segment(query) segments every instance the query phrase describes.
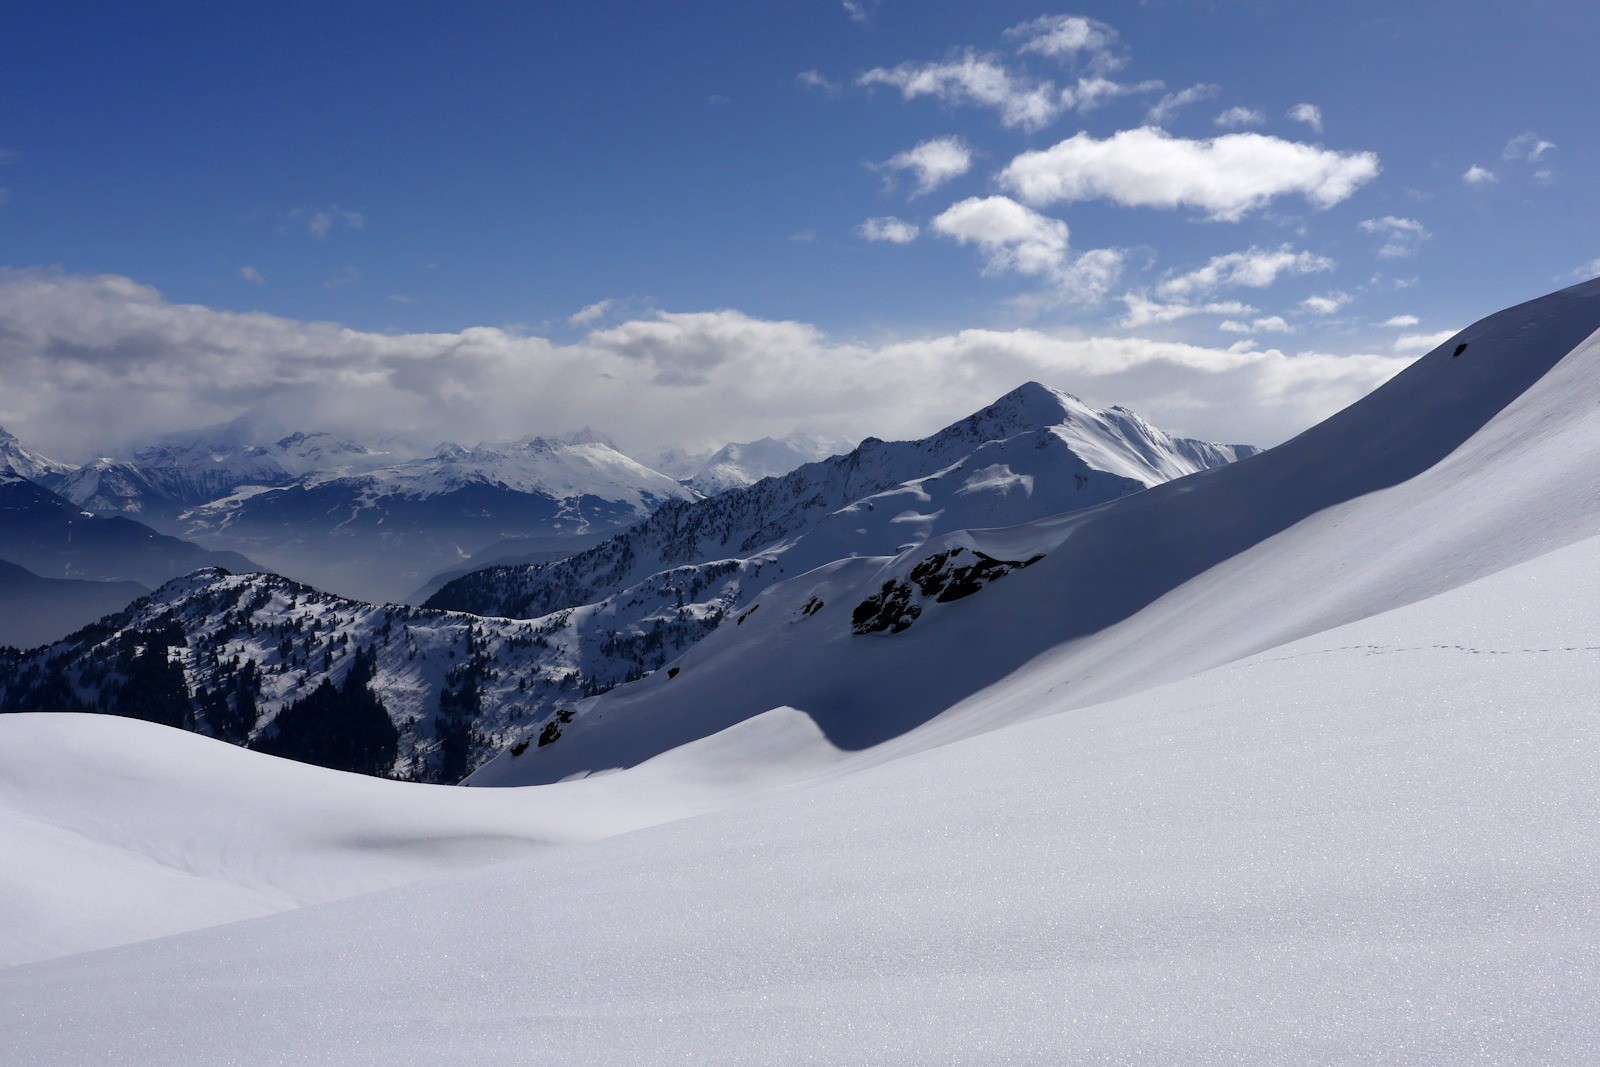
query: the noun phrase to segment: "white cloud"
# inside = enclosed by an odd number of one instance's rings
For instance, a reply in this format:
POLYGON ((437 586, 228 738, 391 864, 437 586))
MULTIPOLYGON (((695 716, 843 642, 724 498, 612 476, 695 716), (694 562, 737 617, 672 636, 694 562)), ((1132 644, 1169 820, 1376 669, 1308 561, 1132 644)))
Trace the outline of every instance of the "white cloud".
POLYGON ((916 224, 891 216, 887 217, 870 218, 862 222, 856 229, 857 234, 868 241, 898 244, 907 244, 916 239, 921 230, 916 224))
POLYGON ((1378 252, 1379 258, 1402 258, 1414 255, 1419 251, 1422 242, 1432 236, 1421 223, 1414 219, 1391 216, 1364 220, 1359 225, 1364 232, 1380 234, 1385 238, 1378 252))
POLYGON ((880 4, 882 0, 842 0, 842 7, 851 20, 860 23, 865 23, 876 10, 880 4))
POLYGON ((1300 306, 1306 312, 1318 315, 1331 315, 1350 302, 1352 298, 1349 294, 1341 291, 1333 291, 1325 294, 1311 296, 1301 301, 1300 306))
POLYGON ((605 298, 585 306, 567 318, 567 325, 575 327, 583 327, 591 325, 602 318, 611 310, 615 303, 614 298, 605 298))
POLYGON ((1184 298, 1228 287, 1264 288, 1273 284, 1280 275, 1301 275, 1329 271, 1336 265, 1331 259, 1305 251, 1295 252, 1287 245, 1275 250, 1260 249, 1253 247, 1246 251, 1215 256, 1198 269, 1162 282, 1156 290, 1164 298, 1184 298))
POLYGON ((1032 205, 1106 198, 1124 206, 1172 208, 1187 206, 1206 211, 1212 219, 1233 221, 1281 196, 1300 195, 1320 209, 1342 202, 1379 173, 1377 155, 1369 152, 1347 154, 1255 133, 1225 134, 1210 140, 1181 139, 1152 126, 1118 132, 1103 141, 1082 132, 1045 150, 1027 152, 1016 157, 999 175, 999 183, 1032 205))
POLYGON ((1218 115, 1214 121, 1216 125, 1226 128, 1236 128, 1252 125, 1260 125, 1266 121, 1266 115, 1258 110, 1240 106, 1236 106, 1227 109, 1218 115))
POLYGON ((256 284, 263 284, 266 280, 258 269, 251 265, 244 265, 239 270, 239 276, 246 281, 256 284))
POLYGON ((289 212, 290 218, 306 223, 308 233, 315 238, 321 239, 337 228, 356 230, 364 228, 365 219, 361 212, 345 210, 336 205, 325 208, 298 208, 289 212))
POLYGON ((1136 329, 1155 324, 1163 324, 1198 315, 1252 315, 1258 312, 1257 308, 1239 301, 1218 301, 1196 304, 1180 301, 1160 302, 1150 299, 1146 293, 1124 293, 1120 298, 1129 309, 1118 324, 1126 329, 1136 329))
POLYGON ((1398 353, 1425 353, 1437 347, 1456 334, 1459 330, 1445 330, 1434 333, 1424 334, 1403 334, 1394 341, 1393 350, 1398 353))
POLYGON ((819 89, 831 95, 837 94, 840 90, 839 86, 815 69, 811 69, 802 72, 796 76, 796 80, 807 87, 819 89))
POLYGON ((1093 302, 1102 299, 1121 276, 1122 254, 1114 249, 1098 249, 1074 257, 1069 250, 1069 230, 1065 222, 1044 215, 1002 195, 982 198, 974 197, 958 202, 930 222, 933 230, 962 244, 976 245, 985 256, 985 274, 1011 273, 1048 279, 1064 298, 1093 302))
POLYGON ((1053 81, 1036 79, 1010 69, 1000 57, 968 48, 941 62, 904 62, 892 68, 873 68, 856 79, 859 86, 885 85, 897 89, 906 101, 927 95, 951 106, 976 106, 996 109, 1003 124, 1032 132, 1044 128, 1069 110, 1087 111, 1115 97, 1160 88, 1160 82, 1146 82, 1130 85, 1119 84, 1099 76, 1080 78, 1075 85, 1058 89, 1053 81))
POLYGON ((1503 149, 1502 158, 1506 160, 1517 160, 1535 163, 1540 162, 1545 155, 1557 147, 1553 142, 1544 140, 1535 133, 1530 131, 1511 139, 1503 149))
POLYGON ((924 436, 1030 378, 1069 389, 1097 404, 1125 403, 1168 430, 1216 439, 1274 444, 1366 393, 1410 362, 1401 357, 1222 349, 1132 337, 1080 337, 1025 330, 976 330, 868 344, 836 339, 805 323, 758 320, 733 310, 658 314, 592 333, 569 345, 483 326, 451 332, 395 334, 168 302, 154 289, 117 276, 87 277, 52 271, 0 271, 0 423, 42 451, 72 459, 111 453, 128 441, 247 416, 266 432, 312 429, 473 440, 560 433, 590 425, 609 431, 626 451, 640 453, 693 436, 745 441, 800 425, 835 436, 924 436))
POLYGON ((1463 182, 1470 185, 1483 185, 1496 183, 1498 179, 1493 172, 1477 164, 1472 164, 1462 176, 1463 182))
POLYGON ((1087 112, 1121 96, 1157 91, 1165 86, 1160 80, 1151 80, 1135 83, 1119 83, 1100 76, 1078 78, 1075 85, 1062 88, 1059 98, 1063 107, 1081 112, 1087 112))
POLYGON ((1286 115, 1288 119, 1308 125, 1317 133, 1324 132, 1323 117, 1320 108, 1309 103, 1299 103, 1290 108, 1286 115))
POLYGON ((345 265, 337 275, 324 281, 321 286, 326 290, 335 290, 347 287, 359 285, 363 276, 361 270, 355 266, 345 265))
POLYGON ((1239 333, 1293 333, 1295 328, 1280 316, 1270 316, 1256 319, 1248 323, 1232 320, 1226 320, 1218 324, 1218 328, 1226 332, 1239 333))
POLYGON ((1005 35, 1020 39, 1019 52, 1038 54, 1076 65, 1081 56, 1095 69, 1106 71, 1117 69, 1123 63, 1112 51, 1117 39, 1117 32, 1109 25, 1087 17, 1067 15, 1045 15, 1007 30, 1005 35))
POLYGON ((1220 92, 1220 85, 1201 83, 1183 90, 1166 94, 1147 111, 1147 121, 1156 125, 1162 125, 1179 110, 1192 104, 1213 98, 1220 92))
POLYGON ((912 195, 923 195, 943 184, 968 172, 972 165, 973 153, 960 138, 952 136, 925 141, 892 157, 880 166, 885 170, 908 170, 914 173, 917 185, 912 195))
POLYGON ((810 244, 816 241, 816 234, 814 230, 807 229, 807 230, 798 231, 790 235, 789 240, 794 243, 801 244, 810 244))
POLYGON ((1600 256, 1593 260, 1581 265, 1560 280, 1582 281, 1590 279, 1600 275, 1600 256))
POLYGON ((1416 315, 1403 314, 1392 317, 1381 324, 1383 327, 1398 328, 1408 328, 1418 326, 1420 321, 1416 315))
POLYGON ((926 63, 906 62, 892 68, 874 68, 860 76, 857 83, 864 86, 885 85, 898 89, 906 100, 929 95, 948 104, 972 105, 996 108, 1004 125, 1035 131, 1055 120, 1063 109, 1053 83, 1036 81, 1010 72, 997 57, 968 49, 943 62, 926 63))

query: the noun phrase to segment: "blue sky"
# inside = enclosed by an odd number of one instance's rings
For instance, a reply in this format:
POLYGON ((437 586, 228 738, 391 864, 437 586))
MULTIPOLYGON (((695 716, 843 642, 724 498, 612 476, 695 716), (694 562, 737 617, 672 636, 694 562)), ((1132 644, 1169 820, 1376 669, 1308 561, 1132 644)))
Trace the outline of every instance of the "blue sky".
POLYGON ((0 34, 0 160, 0 423, 67 456, 250 413, 268 428, 306 422, 472 439, 597 425, 634 451, 798 429, 885 436, 925 432, 1030 376, 1192 434, 1273 443, 1374 386, 1439 333, 1600 270, 1593 42, 1600 39, 1600 7, 1571 3, 1080 3, 813 2, 763 3, 19 5, 0 34))

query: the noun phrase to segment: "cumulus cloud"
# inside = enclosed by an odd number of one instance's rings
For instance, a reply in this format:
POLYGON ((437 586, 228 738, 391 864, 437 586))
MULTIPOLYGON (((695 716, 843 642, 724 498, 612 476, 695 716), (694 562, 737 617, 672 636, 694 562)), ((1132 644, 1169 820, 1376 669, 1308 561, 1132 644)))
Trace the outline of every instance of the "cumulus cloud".
POLYGON ((1377 254, 1381 258, 1402 258, 1414 255, 1419 251, 1421 244, 1431 236, 1422 223, 1414 219, 1391 216, 1364 220, 1358 225, 1365 232, 1383 235, 1384 241, 1377 254))
POLYGON ((1403 334, 1394 341, 1393 350, 1398 353, 1419 354, 1428 352, 1442 344, 1460 331, 1454 329, 1425 334, 1403 334))
POLYGON ((1123 261, 1119 251, 1100 248, 1074 257, 1069 248, 1069 230, 1066 222, 1046 216, 1005 196, 972 197, 954 204, 930 222, 935 231, 965 245, 976 245, 984 256, 986 274, 1011 273, 1048 279, 1065 298, 1094 302, 1102 299, 1120 276, 1123 261))
POLYGON ((168 302, 155 290, 123 277, 70 275, 54 271, 0 271, 0 423, 46 453, 84 459, 163 432, 248 417, 266 432, 318 429, 464 440, 511 439, 530 433, 556 434, 592 425, 608 431, 626 451, 642 454, 692 435, 742 441, 799 427, 839 436, 911 437, 927 434, 1030 378, 1074 391, 1095 403, 1126 403, 1169 430, 1218 439, 1274 444, 1364 394, 1410 362, 1395 356, 1220 349, 1133 337, 1086 337, 1027 330, 973 330, 869 344, 832 337, 808 324, 756 319, 733 310, 656 314, 590 333, 569 345, 486 326, 439 333, 376 333, 258 313, 243 314, 168 302))
POLYGON ((605 316, 615 304, 615 300, 611 298, 605 298, 585 306, 567 318, 568 325, 576 327, 583 327, 591 325, 605 316))
POLYGON ((1024 73, 1012 70, 1000 56, 967 48, 940 62, 905 62, 891 68, 874 68, 859 76, 857 84, 868 87, 883 85, 899 90, 904 100, 928 96, 949 105, 988 107, 997 111, 1003 124, 1032 132, 1044 128, 1069 110, 1087 111, 1117 96, 1160 88, 1159 81, 1125 86, 1098 75, 1079 79, 1075 85, 1059 89, 1053 81, 1036 79, 1024 73))
POLYGON ((1336 265, 1331 259, 1305 251, 1297 252, 1287 245, 1275 250, 1256 248, 1212 257, 1203 267, 1161 282, 1156 290, 1164 298, 1184 298, 1228 287, 1264 288, 1273 284, 1280 276, 1313 274, 1330 270, 1336 265))
POLYGON ((1036 81, 1010 71, 997 57, 967 49, 942 62, 906 62, 892 68, 874 68, 859 76, 858 84, 865 86, 883 85, 898 89, 906 101, 928 95, 948 104, 991 107, 999 112, 1003 124, 1037 131, 1060 115, 1062 106, 1052 83, 1036 81))
POLYGON ((1123 61, 1113 52, 1118 33, 1109 25, 1087 17, 1067 15, 1045 15, 1007 30, 1006 35, 1021 40, 1018 52, 1038 54, 1076 65, 1081 59, 1097 70, 1108 71, 1120 67, 1123 61))
POLYGON ((1300 306, 1305 312, 1318 315, 1331 315, 1350 302, 1353 298, 1347 293, 1340 291, 1333 291, 1328 293, 1308 297, 1301 301, 1300 306))
POLYGON ((1420 321, 1416 315, 1403 314, 1394 316, 1380 324, 1385 327, 1396 328, 1410 328, 1419 325, 1420 321))
POLYGON ((1155 125, 1161 125, 1183 108, 1195 103, 1214 98, 1220 91, 1220 85, 1201 83, 1182 90, 1164 95, 1147 113, 1147 121, 1155 125))
POLYGON ((1497 183, 1498 179, 1493 172, 1477 164, 1472 164, 1462 176, 1463 182, 1470 185, 1484 185, 1497 183))
POLYGON ((1288 119, 1308 125, 1317 133, 1323 132, 1323 117, 1320 108, 1309 103, 1299 103, 1290 108, 1286 115, 1288 119))
POLYGON ((925 141, 892 157, 880 166, 888 171, 911 171, 917 182, 912 195, 924 195, 945 183, 966 173, 972 168, 973 152, 959 137, 952 136, 925 141))
POLYGON ((249 282, 256 284, 263 284, 265 279, 261 272, 253 266, 248 264, 241 267, 238 272, 240 277, 249 282))
POLYGON ((920 227, 913 223, 891 216, 870 218, 862 222, 856 229, 857 234, 868 241, 898 244, 907 244, 916 239, 920 232, 920 227))
POLYGON ((1227 109, 1218 115, 1214 121, 1216 125, 1226 128, 1236 128, 1253 125, 1260 125, 1266 121, 1266 115, 1258 110, 1240 106, 1236 106, 1227 109))
POLYGON ((1282 196, 1300 195, 1317 208, 1327 208, 1345 199, 1378 174, 1379 166, 1375 153, 1343 153, 1255 133, 1226 134, 1206 141, 1177 138, 1154 126, 1119 132, 1102 141, 1082 132, 1049 148, 1020 154, 999 174, 999 184, 1034 206, 1103 198, 1125 206, 1172 208, 1184 206, 1200 209, 1216 220, 1234 221, 1282 196))

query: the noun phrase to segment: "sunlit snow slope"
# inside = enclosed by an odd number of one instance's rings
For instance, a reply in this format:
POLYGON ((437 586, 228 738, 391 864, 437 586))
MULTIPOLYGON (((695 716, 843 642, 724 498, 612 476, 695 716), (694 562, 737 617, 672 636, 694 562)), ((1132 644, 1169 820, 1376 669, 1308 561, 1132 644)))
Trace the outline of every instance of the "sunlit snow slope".
MULTIPOLYGON (((1041 678, 1039 696, 1074 706, 1120 696, 1445 590, 1600 530, 1600 337, 1600 281, 1507 310, 1473 325, 1354 406, 1266 453, 1076 513, 1010 528, 943 535, 899 557, 844 560, 769 589, 737 628, 723 627, 665 671, 587 702, 558 743, 494 761, 473 777, 474 784, 530 784, 630 764, 780 705, 803 709, 841 747, 861 749, 893 741, 889 755, 994 728, 993 708, 975 716, 962 704, 1017 672, 1041 678), (1044 558, 952 603, 910 594, 922 613, 902 632, 856 633, 855 611, 889 582, 904 588, 922 560, 964 545, 1008 561, 1044 558)), ((1039 702, 1027 699, 1003 712, 1008 719, 1033 714, 1039 702)))
MULTIPOLYGON (((1600 827, 1594 694, 1600 681, 1600 539, 1589 539, 1449 593, 1110 704, 1030 722, 767 801, 492 868, 263 920, 0 972, 0 1057, 16 1063, 435 1062, 557 1063, 1124 1062, 1593 1062, 1600 1052, 1600 858, 1591 846, 1600 827)), ((989 694, 996 709, 1031 695, 1021 678, 989 694)), ((245 759, 251 756, 172 732, 167 738, 245 759)))

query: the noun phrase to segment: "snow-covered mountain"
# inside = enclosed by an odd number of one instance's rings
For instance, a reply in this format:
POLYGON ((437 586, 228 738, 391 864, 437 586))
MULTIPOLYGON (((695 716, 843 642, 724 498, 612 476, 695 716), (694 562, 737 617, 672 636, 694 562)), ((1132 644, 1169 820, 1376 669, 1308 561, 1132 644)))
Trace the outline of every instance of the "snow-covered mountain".
POLYGON ((0 471, 31 480, 48 486, 70 473, 73 469, 70 465, 50 459, 24 446, 17 437, 0 427, 0 471))
POLYGON ((896 551, 941 530, 1018 521, 1090 505, 1254 453, 1253 447, 1216 445, 1173 438, 1122 409, 1098 412, 1066 393, 1029 382, 972 415, 923 440, 890 443, 870 438, 848 454, 801 466, 788 474, 694 502, 673 503, 608 541, 558 562, 537 566, 491 568, 453 580, 427 601, 430 606, 508 617, 534 617, 612 596, 657 573, 691 564, 743 560, 760 561, 770 575, 795 573, 850 553, 896 551))
POLYGON ((765 478, 781 476, 805 464, 849 452, 855 443, 846 439, 830 439, 814 434, 795 432, 779 438, 767 437, 750 442, 729 443, 709 454, 701 456, 677 452, 668 452, 656 466, 706 495, 753 484, 765 478))
POLYGON ((534 437, 511 444, 464 447, 448 443, 428 456, 354 473, 319 469, 278 486, 243 486, 231 494, 183 512, 180 525, 186 537, 247 551, 273 568, 322 587, 374 600, 403 598, 439 572, 507 536, 558 536, 621 528, 639 520, 667 500, 689 500, 695 494, 669 477, 643 466, 597 440, 574 444, 534 437))
POLYGON ((575 701, 596 669, 554 624, 482 619, 462 614, 346 600, 272 574, 231 574, 213 567, 174 580, 120 612, 51 645, 20 655, 0 654, 0 711, 85 710, 141 718, 327 767, 409 780, 454 782, 535 718, 545 718, 575 701))
POLYGON ((1600 357, 1600 281, 1491 316, 1457 335, 1363 400, 1269 452, 1094 507, 1014 526, 944 533, 905 551, 839 559, 768 588, 743 611, 741 627, 720 629, 656 675, 579 705, 557 744, 494 761, 474 782, 538 782, 632 764, 784 706, 805 711, 834 745, 849 749, 940 743, 1031 714, 1033 704, 1018 699, 999 711, 981 694, 1048 661, 1052 710, 1082 706, 1191 674, 1436 593, 1600 531, 1600 420, 1595 403, 1600 357))
POLYGON ((1265 455, 1022 528, 951 534, 900 556, 845 560, 785 582, 666 671, 579 706, 552 743, 511 749, 478 780, 540 780, 558 765, 629 769, 531 789, 453 790, 346 780, 173 732, 86 716, 0 716, 0 840, 13 858, 0 925, 9 959, 43 961, 0 971, 0 1056, 18 1062, 420 1061, 445 1054, 485 1062, 898 1062, 1593 1062, 1600 1053, 1592 982, 1600 939, 1594 694, 1600 683, 1600 282, 1484 319, 1352 408, 1265 455), (187 929, 192 932, 67 958, 46 958, 187 929), (483 866, 495 844, 521 862, 483 866), (397 889, 297 908, 403 880, 397 889))
MULTIPOLYGON (((247 570, 258 569, 250 559, 238 553, 213 551, 184 540, 162 534, 139 522, 121 516, 103 517, 91 515, 66 499, 7 468, 0 468, 0 559, 18 565, 42 578, 132 581, 149 588, 200 567, 217 566, 247 570)), ((20 605, 3 604, 6 612, 22 612, 20 605)), ((75 617, 79 626, 98 615, 75 617)))

